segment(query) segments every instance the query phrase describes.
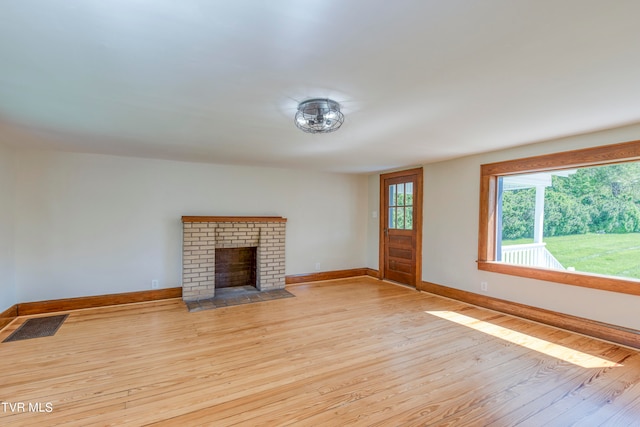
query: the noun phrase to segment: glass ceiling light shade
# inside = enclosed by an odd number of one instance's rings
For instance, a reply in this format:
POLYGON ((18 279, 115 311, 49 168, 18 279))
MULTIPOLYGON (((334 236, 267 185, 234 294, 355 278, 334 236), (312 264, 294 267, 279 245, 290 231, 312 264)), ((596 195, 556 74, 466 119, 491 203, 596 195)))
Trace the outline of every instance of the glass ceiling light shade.
POLYGON ((332 132, 340 128, 344 121, 344 115, 341 113, 339 104, 333 100, 316 98, 307 100, 300 103, 295 118, 295 125, 304 132, 311 133, 327 133, 332 132))

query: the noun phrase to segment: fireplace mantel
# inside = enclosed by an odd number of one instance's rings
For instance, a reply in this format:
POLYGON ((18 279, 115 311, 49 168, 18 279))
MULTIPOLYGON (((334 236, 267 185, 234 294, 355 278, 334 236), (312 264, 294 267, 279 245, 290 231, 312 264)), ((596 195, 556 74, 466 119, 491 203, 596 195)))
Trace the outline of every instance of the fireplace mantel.
POLYGON ((260 216, 256 217, 250 216, 182 216, 182 223, 189 222, 285 222, 288 220, 286 218, 273 216, 260 216))

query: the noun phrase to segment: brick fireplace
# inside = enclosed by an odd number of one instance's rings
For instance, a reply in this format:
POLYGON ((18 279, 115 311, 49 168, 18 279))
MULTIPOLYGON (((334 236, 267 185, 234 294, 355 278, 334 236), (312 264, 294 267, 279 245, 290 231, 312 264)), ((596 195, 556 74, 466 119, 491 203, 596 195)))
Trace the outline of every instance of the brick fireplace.
POLYGON ((256 247, 256 287, 260 292, 285 288, 285 242, 286 218, 278 217, 255 217, 183 216, 183 273, 182 278, 183 300, 190 301, 213 298, 215 294, 215 257, 216 249, 225 248, 256 247))

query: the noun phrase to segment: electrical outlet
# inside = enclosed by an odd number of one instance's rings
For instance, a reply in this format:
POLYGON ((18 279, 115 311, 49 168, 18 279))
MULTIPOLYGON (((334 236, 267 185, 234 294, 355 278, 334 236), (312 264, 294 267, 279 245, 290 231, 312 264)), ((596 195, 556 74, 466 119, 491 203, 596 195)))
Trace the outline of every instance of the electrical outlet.
POLYGON ((481 291, 487 292, 488 290, 488 283, 483 281, 484 282, 480 282, 480 287, 481 291))
POLYGON ((321 265, 318 261, 315 265, 315 269, 316 271, 320 271, 321 267, 321 265))
POLYGON ((159 287, 159 281, 156 279, 155 279, 151 281, 151 289, 158 289, 159 287))

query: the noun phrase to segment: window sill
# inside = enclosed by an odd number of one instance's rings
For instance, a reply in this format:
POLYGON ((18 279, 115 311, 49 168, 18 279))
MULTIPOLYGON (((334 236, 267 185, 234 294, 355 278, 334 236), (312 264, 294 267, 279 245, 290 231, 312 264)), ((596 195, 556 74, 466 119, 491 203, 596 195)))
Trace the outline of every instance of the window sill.
POLYGON ((497 273, 548 281, 595 289, 603 290, 640 296, 640 280, 582 273, 521 266, 491 261, 478 261, 478 269, 497 273))

